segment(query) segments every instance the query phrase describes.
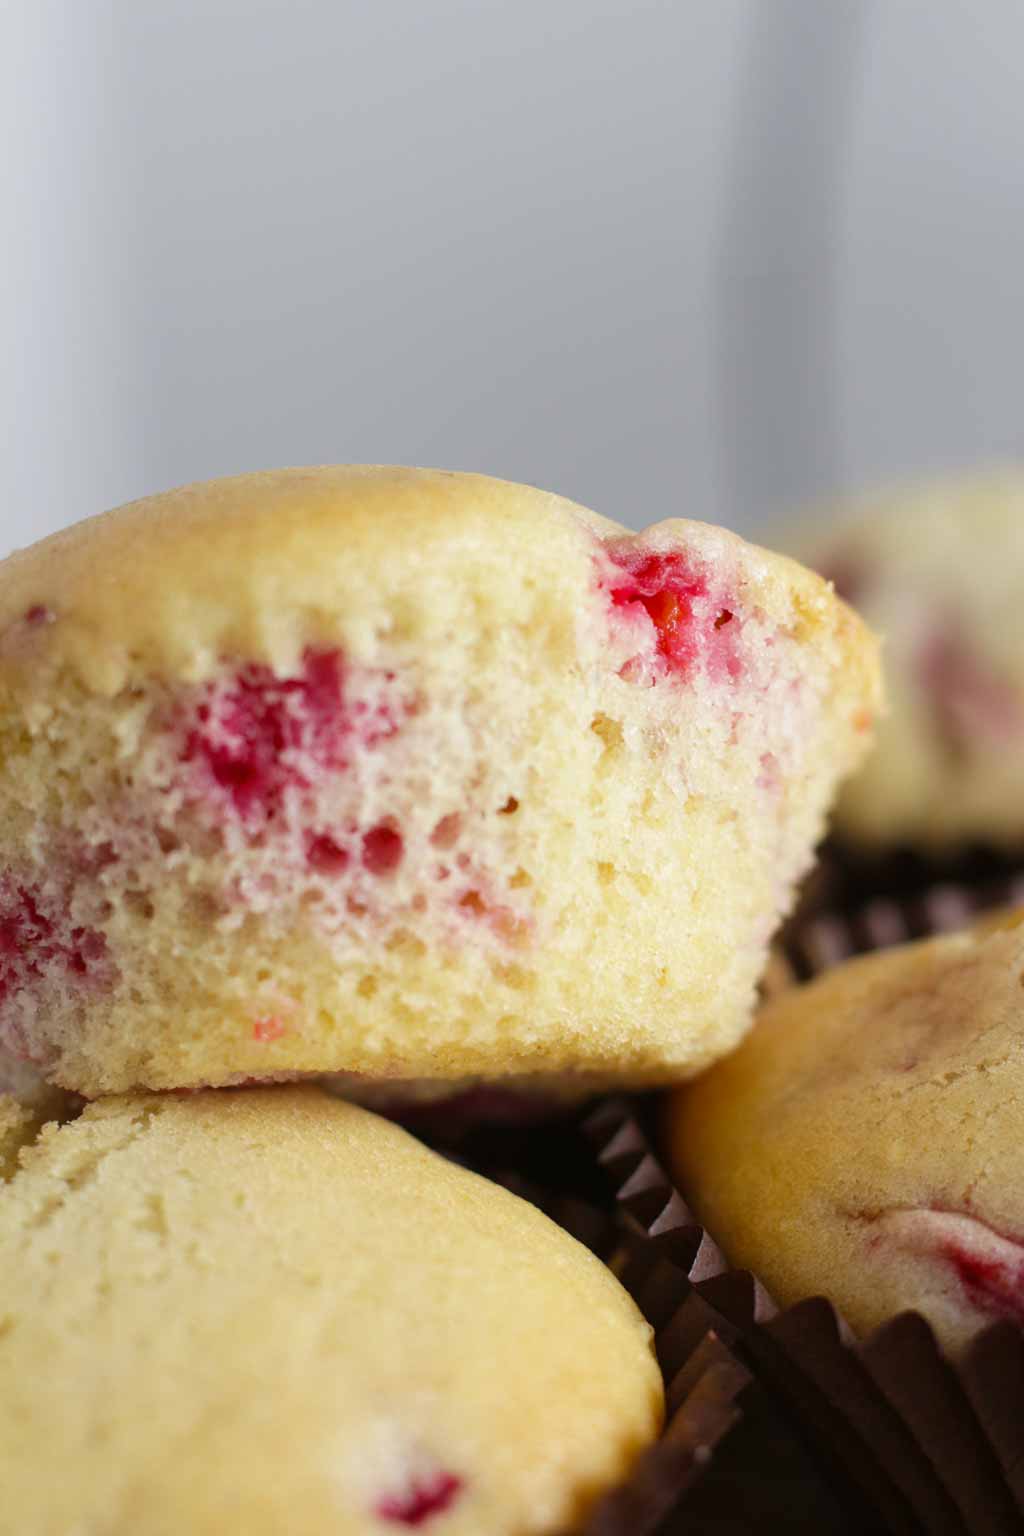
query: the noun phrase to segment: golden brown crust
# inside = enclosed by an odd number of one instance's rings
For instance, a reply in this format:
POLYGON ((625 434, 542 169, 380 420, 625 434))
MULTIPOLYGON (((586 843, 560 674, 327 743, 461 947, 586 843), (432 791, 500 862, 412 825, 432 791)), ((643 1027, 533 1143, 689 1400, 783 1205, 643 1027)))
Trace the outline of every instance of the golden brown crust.
POLYGON ((223 656, 243 656, 285 670, 295 665, 305 645, 340 643, 356 655, 381 631, 401 631, 405 609, 417 628, 429 618, 416 598, 426 590, 439 632, 457 615, 444 596, 454 562, 493 579, 497 618, 510 556, 522 542, 543 537, 553 570, 566 560, 577 566, 585 556, 576 535, 576 520, 602 521, 558 496, 478 475, 373 466, 330 466, 263 472, 190 485, 94 516, 12 556, 0 566, 0 684, 31 686, 34 674, 68 676, 87 689, 110 694, 134 679, 155 675, 197 681, 214 673, 223 656), (41 613, 47 617, 24 629, 25 615, 41 613))
POLYGON ((697 1211, 735 1264, 755 1269, 783 1305, 822 1291, 834 1299, 856 1328, 866 1331, 907 1306, 921 1307, 950 1346, 958 1349, 993 1315, 1024 1314, 1024 993, 1024 913, 985 918, 974 929, 854 960, 768 1002, 742 1048, 672 1100, 669 1132, 673 1162, 697 1211))

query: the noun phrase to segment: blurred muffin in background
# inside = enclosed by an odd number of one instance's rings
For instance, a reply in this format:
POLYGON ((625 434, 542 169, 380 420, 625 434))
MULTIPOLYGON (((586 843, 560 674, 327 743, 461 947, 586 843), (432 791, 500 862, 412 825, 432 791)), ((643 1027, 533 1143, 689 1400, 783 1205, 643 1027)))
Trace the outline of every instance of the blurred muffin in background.
POLYGON ((842 792, 835 818, 835 843, 845 865, 860 873, 860 896, 943 873, 982 878, 1024 858, 1024 799, 1019 792, 1024 763, 1024 471, 1003 470, 983 476, 880 493, 831 518, 793 530, 781 542, 834 582, 836 589, 883 634, 889 714, 880 724, 875 752, 842 792))

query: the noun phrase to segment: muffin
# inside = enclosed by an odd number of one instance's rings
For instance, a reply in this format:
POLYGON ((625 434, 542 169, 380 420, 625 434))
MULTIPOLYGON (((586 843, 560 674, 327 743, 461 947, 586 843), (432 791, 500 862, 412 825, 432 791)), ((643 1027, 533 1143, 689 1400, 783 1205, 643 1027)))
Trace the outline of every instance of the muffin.
POLYGON ((984 1325, 1001 1318, 1024 1324, 1024 911, 1020 909, 966 931, 861 957, 771 1001, 739 1050, 696 1083, 674 1094, 667 1113, 668 1150, 687 1197, 733 1264, 754 1270, 782 1306, 824 1292, 862 1334, 909 1307, 921 1310, 951 1354, 960 1354, 984 1325))
POLYGON ((768 942, 818 838, 837 782, 866 752, 879 693, 875 641, 821 579, 718 528, 670 520, 637 535, 557 497, 475 475, 353 467, 283 471, 196 485, 91 519, 0 564, 0 1039, 58 1083, 89 1095, 337 1072, 371 1080, 537 1078, 650 1083, 697 1070, 734 1044, 746 1027, 768 942))
POLYGON ((106 1099, 66 1126, 48 1126, 0 1193, 0 1423, 4 1488, 0 1532, 45 1536, 102 1530, 105 1536, 222 1536, 223 1531, 318 1536, 324 1531, 374 1536, 417 1526, 441 1536, 517 1536, 562 1530, 627 1469, 661 1423, 662 1389, 648 1326, 608 1269, 531 1205, 425 1149, 391 1124, 308 1086, 106 1099))
POLYGON ((1024 477, 1010 472, 957 482, 943 482, 881 495, 817 527, 808 526, 786 538, 789 547, 830 579, 884 636, 889 712, 879 730, 876 748, 860 772, 845 786, 837 807, 836 832, 844 850, 863 859, 878 859, 900 848, 936 864, 954 861, 978 847, 1015 858, 1024 856, 1024 806, 1018 789, 1024 765, 1024 477))

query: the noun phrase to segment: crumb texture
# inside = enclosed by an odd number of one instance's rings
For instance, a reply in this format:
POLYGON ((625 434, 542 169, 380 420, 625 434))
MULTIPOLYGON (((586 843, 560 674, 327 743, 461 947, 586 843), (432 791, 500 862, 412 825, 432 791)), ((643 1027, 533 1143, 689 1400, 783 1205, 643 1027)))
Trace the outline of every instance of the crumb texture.
POLYGON ((733 1045, 747 1026, 768 943, 809 860, 839 780, 866 752, 879 691, 874 640, 820 579, 717 528, 674 520, 634 535, 556 497, 500 482, 434 472, 348 469, 287 472, 193 487, 110 513, 0 564, 0 1042, 65 1086, 91 1095, 331 1071, 380 1080, 565 1074, 648 1084, 698 1070, 733 1045))

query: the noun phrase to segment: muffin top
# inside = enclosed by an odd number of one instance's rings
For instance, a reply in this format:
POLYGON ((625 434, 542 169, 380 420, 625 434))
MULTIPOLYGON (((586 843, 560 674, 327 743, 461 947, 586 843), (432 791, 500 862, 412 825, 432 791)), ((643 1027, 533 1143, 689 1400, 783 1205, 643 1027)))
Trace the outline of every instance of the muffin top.
MULTIPOLYGON (((608 590, 632 577, 643 593, 648 576, 633 569, 682 543, 696 567, 718 561, 717 577, 740 579, 772 617, 833 632, 867 685, 874 686, 875 656, 869 638, 851 614, 842 615, 819 577, 782 556, 756 550, 734 534, 702 523, 669 519, 639 535, 555 494, 480 475, 401 467, 344 465, 267 471, 190 485, 87 519, 0 562, 0 686, 42 686, 54 671, 67 672, 92 691, 110 693, 150 673, 201 682, 217 670, 224 656, 242 656, 285 673, 299 665, 307 648, 341 646, 354 662, 372 653, 382 639, 399 646, 407 638, 444 642, 467 627, 532 624, 548 639, 554 660, 570 663, 581 590, 593 589, 595 615, 607 630, 608 590)), ((629 605, 615 590, 620 617, 651 618, 664 636, 667 617, 629 605)), ((702 605, 686 587, 695 614, 702 605)))
POLYGON ((608 1269, 532 1206, 423 1148, 395 1126, 311 1087, 112 1099, 95 1104, 67 1126, 48 1126, 0 1192, 0 1438, 3 1447, 4 1529, 49 1536, 90 1529, 114 1536, 156 1533, 384 1533, 420 1525, 434 1533, 529 1533, 561 1530, 599 1489, 618 1478, 659 1425, 662 1392, 647 1325, 608 1269))
POLYGON ((883 493, 839 516, 788 533, 787 546, 829 578, 883 635, 890 713, 881 725, 874 754, 843 792, 837 814, 837 828, 846 843, 870 853, 905 844, 931 854, 949 854, 978 841, 1014 851, 1024 846, 1024 810, 1018 788, 1024 759, 1024 474, 1006 472, 883 493))
POLYGON ((866 1331, 907 1307, 924 1311, 949 1349, 957 1350, 993 1318, 1024 1319, 1024 910, 988 918, 972 930, 859 958, 771 1001, 742 1048, 672 1100, 668 1120, 670 1152, 688 1198, 733 1263, 756 1270, 782 1305, 823 1292, 836 1302, 857 1330, 866 1331))

